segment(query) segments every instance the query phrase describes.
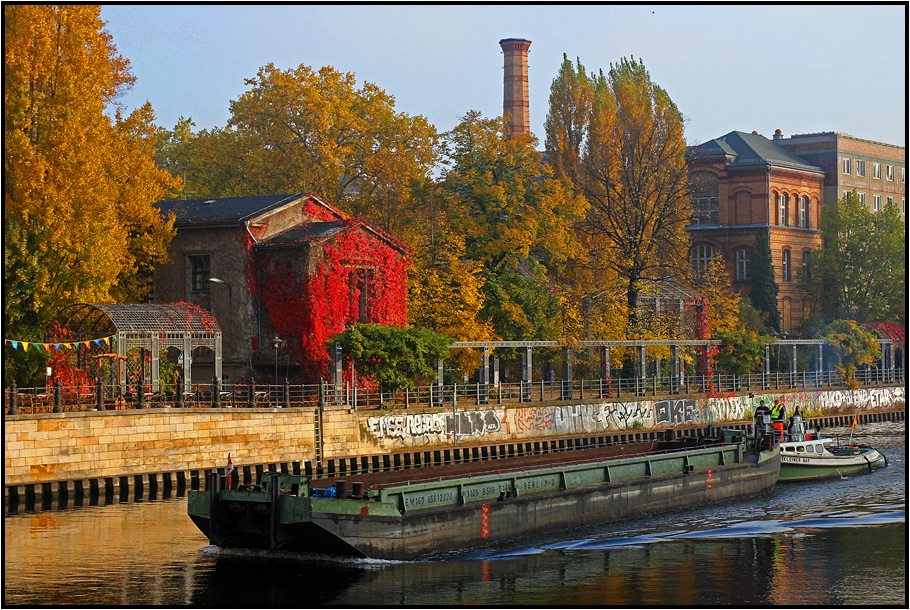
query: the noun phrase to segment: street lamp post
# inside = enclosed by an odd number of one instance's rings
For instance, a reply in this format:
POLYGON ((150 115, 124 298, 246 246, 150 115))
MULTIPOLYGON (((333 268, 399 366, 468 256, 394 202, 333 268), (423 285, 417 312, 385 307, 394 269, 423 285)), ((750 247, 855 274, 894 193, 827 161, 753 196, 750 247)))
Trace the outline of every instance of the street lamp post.
POLYGON ((276 385, 279 383, 278 378, 278 362, 279 350, 282 345, 284 341, 280 339, 276 334, 275 337, 270 341, 270 345, 272 346, 275 351, 275 381, 276 385))

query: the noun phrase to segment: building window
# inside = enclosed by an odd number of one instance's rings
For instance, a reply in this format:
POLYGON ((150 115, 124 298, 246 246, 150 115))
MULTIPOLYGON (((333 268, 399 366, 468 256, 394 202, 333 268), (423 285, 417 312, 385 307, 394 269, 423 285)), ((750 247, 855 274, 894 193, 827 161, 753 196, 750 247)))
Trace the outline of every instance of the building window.
POLYGON ((880 195, 874 195, 873 198, 873 210, 876 211, 881 211, 882 207, 882 199, 880 195))
POLYGON ((799 204, 800 226, 805 228, 809 227, 808 220, 809 200, 808 197, 800 197, 799 204))
POLYGON ((905 183, 905 167, 901 167, 900 169, 901 181, 903 183, 905 183))
POLYGON ((735 254, 736 266, 736 281, 745 281, 749 280, 749 274, 751 258, 749 250, 745 248, 742 248, 737 250, 735 254))
POLYGON ((349 275, 349 293, 350 309, 352 316, 356 322, 367 323, 371 321, 370 316, 370 305, 374 288, 375 276, 375 269, 361 269, 352 270, 349 275))
POLYGON ((782 263, 782 282, 789 282, 791 278, 790 253, 789 249, 783 250, 782 263))
POLYGON ((887 204, 888 206, 892 206, 894 203, 894 198, 892 197, 887 197, 887 204))
POLYGON ((857 193, 857 197, 859 201, 861 204, 865 204, 865 193, 857 193))
POLYGON ((876 179, 881 179, 881 167, 880 163, 873 163, 873 178, 876 179))
POLYGON ((866 173, 865 168, 865 160, 856 160, 856 176, 865 176, 866 173))
POLYGON ((852 160, 848 158, 844 158, 843 161, 843 174, 851 174, 851 162, 852 160))
POLYGON ((788 216, 789 208, 788 194, 779 194, 779 220, 778 224, 782 226, 789 226, 788 216))
POLYGON ((691 220, 692 224, 697 225, 705 225, 707 224, 714 225, 718 224, 718 197, 694 197, 692 201, 693 203, 693 212, 691 220))
POLYGON ((886 180, 891 181, 895 180, 894 179, 894 167, 891 165, 886 165, 886 180))
POLYGON ((210 276, 210 255, 189 255, 188 258, 190 266, 191 280, 191 291, 209 291, 209 285, 208 281, 210 276))
POLYGON ((709 244, 700 244, 691 248, 689 256, 691 265, 696 274, 700 275, 704 272, 715 256, 715 250, 713 246, 709 244))
POLYGON ((802 267, 803 277, 806 281, 810 279, 810 272, 809 265, 810 251, 807 250, 802 252, 802 267))
POLYGON ((902 197, 901 200, 901 212, 906 215, 905 198, 906 197, 902 197))

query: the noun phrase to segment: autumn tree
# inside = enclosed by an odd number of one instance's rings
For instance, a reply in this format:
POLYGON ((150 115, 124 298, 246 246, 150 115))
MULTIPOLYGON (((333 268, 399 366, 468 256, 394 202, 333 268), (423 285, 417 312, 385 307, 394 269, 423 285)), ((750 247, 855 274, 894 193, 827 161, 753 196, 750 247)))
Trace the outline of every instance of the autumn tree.
POLYGON ((802 275, 799 280, 809 293, 815 310, 823 319, 848 318, 862 322, 881 321, 898 322, 906 320, 906 245, 905 226, 894 203, 889 203, 879 212, 871 212, 855 193, 849 194, 832 206, 825 206, 822 210, 820 224, 824 239, 822 247, 810 256, 807 275, 802 275))
MULTIPOLYGON (((128 62, 117 51, 100 18, 98 5, 5 5, 4 10, 4 142, 4 302, 5 332, 16 338, 33 341, 41 339, 47 321, 64 306, 80 301, 142 300, 149 288, 149 267, 166 257, 166 246, 172 235, 171 223, 160 218, 151 204, 179 187, 179 182, 154 166, 155 127, 153 111, 148 103, 125 117, 116 105, 116 97, 134 82, 128 62)), ((7 359, 6 371, 13 372, 7 359)))
POLYGON ((732 287, 729 275, 726 270, 724 256, 717 252, 701 272, 694 276, 692 283, 701 296, 707 299, 708 317, 712 334, 719 332, 731 332, 739 329, 740 325, 739 315, 741 297, 732 287))
POLYGON ((587 259, 592 266, 613 271, 622 283, 631 323, 635 326, 638 296, 644 282, 664 277, 679 277, 685 267, 688 238, 684 229, 690 216, 690 208, 682 114, 664 90, 653 82, 641 61, 624 58, 607 73, 585 75, 581 62, 574 65, 565 58, 551 89, 550 106, 546 124, 546 144, 552 166, 562 175, 566 175, 591 206, 579 229, 592 238, 587 259))
POLYGON ((528 134, 512 134, 502 118, 485 119, 478 111, 469 111, 454 129, 445 135, 443 148, 446 166, 439 187, 452 195, 447 213, 449 219, 460 233, 466 237, 467 257, 483 261, 491 268, 506 259, 515 262, 534 253, 545 259, 550 267, 558 266, 570 258, 581 255, 582 250, 573 230, 574 223, 582 217, 586 206, 585 200, 574 195, 566 182, 553 177, 552 172, 535 149, 536 139, 528 134))
POLYGON ((182 119, 173 130, 161 132, 161 147, 169 153, 158 161, 174 173, 185 172, 188 190, 197 192, 199 197, 250 195, 313 191, 355 216, 362 216, 395 235, 410 216, 406 212, 416 205, 409 192, 415 182, 427 178, 437 159, 436 132, 423 116, 411 116, 395 110, 394 97, 369 82, 358 87, 354 73, 341 73, 328 66, 317 71, 304 65, 286 71, 269 64, 260 69, 256 76, 245 81, 249 89, 230 104, 231 116, 226 127, 201 131, 190 138, 186 135, 187 119, 182 119))
POLYGON ((586 201, 574 194, 567 181, 555 178, 535 148, 536 139, 528 134, 511 134, 502 118, 486 119, 479 112, 470 111, 444 139, 445 168, 439 187, 445 194, 444 219, 465 241, 465 258, 482 264, 483 307, 480 315, 500 338, 556 338, 560 336, 561 301, 553 294, 567 262, 584 253, 572 227, 584 214, 586 201))

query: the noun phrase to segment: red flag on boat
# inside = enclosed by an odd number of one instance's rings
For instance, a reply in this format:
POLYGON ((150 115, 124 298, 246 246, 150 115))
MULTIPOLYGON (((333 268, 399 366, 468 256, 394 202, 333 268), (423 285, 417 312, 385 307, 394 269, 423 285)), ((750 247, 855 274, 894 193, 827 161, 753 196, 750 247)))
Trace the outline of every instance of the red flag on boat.
POLYGON ((858 412, 855 412, 850 428, 851 432, 854 430, 858 422, 858 412))
POLYGON ((229 489, 231 488, 231 481, 232 473, 234 469, 231 458, 229 453, 227 469, 226 488, 229 489))

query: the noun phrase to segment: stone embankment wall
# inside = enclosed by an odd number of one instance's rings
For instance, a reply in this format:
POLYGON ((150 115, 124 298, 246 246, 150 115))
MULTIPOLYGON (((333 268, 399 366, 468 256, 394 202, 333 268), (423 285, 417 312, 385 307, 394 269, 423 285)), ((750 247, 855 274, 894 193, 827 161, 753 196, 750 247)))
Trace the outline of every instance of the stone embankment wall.
POLYGON ((389 412, 328 408, 320 414, 313 408, 265 409, 155 409, 108 412, 95 411, 11 416, 5 417, 4 444, 4 486, 168 472, 178 472, 225 467, 229 454, 237 465, 301 462, 392 453, 396 451, 478 443, 505 443, 603 432, 711 424, 748 420, 761 398, 769 405, 774 398, 782 399, 790 415, 797 406, 804 417, 815 417, 829 413, 890 408, 905 404, 905 391, 903 386, 855 390, 828 390, 715 397, 596 401, 550 405, 474 405, 389 412))

